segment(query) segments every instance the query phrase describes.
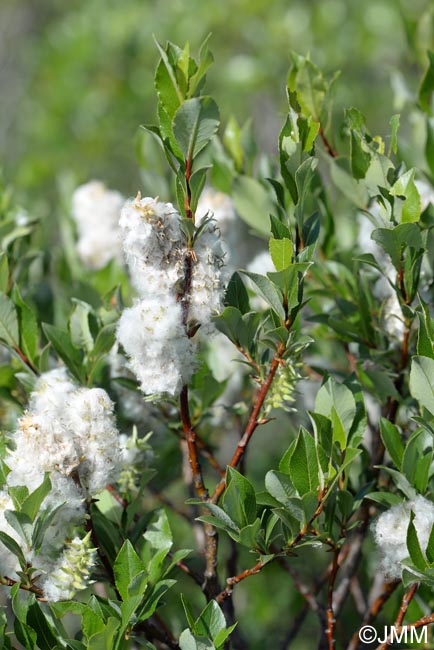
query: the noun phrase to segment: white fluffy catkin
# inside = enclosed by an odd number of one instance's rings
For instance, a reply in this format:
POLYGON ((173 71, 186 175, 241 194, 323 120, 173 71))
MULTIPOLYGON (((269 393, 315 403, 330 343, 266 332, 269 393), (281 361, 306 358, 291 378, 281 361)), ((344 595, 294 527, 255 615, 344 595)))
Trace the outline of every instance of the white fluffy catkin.
POLYGON ((86 267, 96 270, 105 266, 113 257, 122 263, 122 249, 118 225, 120 210, 125 200, 119 192, 107 189, 101 181, 91 181, 76 188, 72 198, 72 215, 77 225, 78 234, 77 251, 81 260, 86 267))
MULTIPOLYGON (((119 436, 113 416, 113 405, 106 392, 99 388, 79 388, 64 369, 56 369, 40 375, 29 401, 29 409, 19 420, 17 429, 13 437, 14 446, 4 460, 10 471, 6 478, 7 484, 0 494, 0 529, 15 539, 22 548, 25 556, 36 568, 48 574, 53 568, 53 563, 57 567, 59 580, 68 574, 62 568, 62 562, 76 559, 74 579, 68 586, 68 590, 81 588, 87 575, 80 560, 80 540, 74 542, 64 554, 63 559, 59 559, 67 537, 85 521, 85 499, 95 495, 107 485, 117 479, 123 462, 119 436), (11 528, 5 517, 5 511, 15 509, 7 492, 7 487, 24 486, 32 493, 42 482, 48 471, 52 487, 42 504, 41 510, 58 508, 46 529, 42 548, 36 557, 32 548, 28 548, 11 528)), ((19 568, 16 558, 8 551, 2 548, 0 552, 0 574, 16 579, 16 572, 19 568)), ((54 586, 48 592, 51 600, 55 599, 56 590, 54 586)))
POLYGON ((142 391, 149 395, 166 393, 174 396, 179 394, 183 384, 190 380, 194 367, 194 344, 188 337, 183 326, 181 305, 170 294, 164 298, 147 298, 137 302, 130 308, 123 310, 118 327, 118 339, 123 346, 129 359, 128 366, 138 379, 142 391))
POLYGON ((390 508, 379 516, 373 527, 374 536, 381 556, 381 568, 387 578, 394 579, 400 579, 403 567, 402 561, 409 557, 406 540, 411 510, 415 515, 413 522, 416 530, 419 542, 424 553, 434 521, 434 503, 419 495, 415 499, 403 502, 390 508))
POLYGON ((128 366, 138 379, 142 392, 148 395, 178 395, 182 387, 191 378, 195 365, 195 345, 188 335, 190 324, 201 327, 203 331, 209 331, 211 316, 221 310, 225 280, 222 268, 224 254, 220 244, 219 232, 213 223, 207 224, 196 242, 193 255, 187 248, 185 238, 180 227, 181 217, 172 204, 158 201, 149 197, 141 198, 140 193, 135 199, 126 203, 122 211, 120 221, 124 250, 132 283, 139 296, 131 308, 124 310, 119 322, 117 336, 129 359, 128 366), (184 287, 187 257, 190 257, 191 282, 187 291, 184 287))

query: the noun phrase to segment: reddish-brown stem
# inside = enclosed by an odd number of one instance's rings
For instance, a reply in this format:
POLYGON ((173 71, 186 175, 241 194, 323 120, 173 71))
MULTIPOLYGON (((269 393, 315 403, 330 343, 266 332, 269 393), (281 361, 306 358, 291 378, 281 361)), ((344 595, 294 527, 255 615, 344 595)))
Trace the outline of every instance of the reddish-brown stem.
POLYGON ((111 493, 114 498, 124 509, 127 508, 128 504, 127 500, 122 497, 118 493, 113 485, 109 484, 105 488, 111 493))
POLYGON ((396 632, 399 634, 403 629, 419 628, 434 623, 434 613, 431 614, 423 617, 412 623, 408 624, 409 625, 399 627, 396 632))
POLYGON ((333 158, 337 158, 338 156, 337 152, 334 149, 331 145, 326 136, 322 127, 323 126, 320 126, 319 133, 320 136, 327 154, 333 158))
POLYGON ((386 602, 394 592, 400 583, 400 581, 394 581, 390 582, 385 582, 384 587, 382 591, 372 604, 369 611, 368 617, 366 622, 368 622, 377 616, 386 602))
POLYGON ((196 434, 192 426, 189 412, 188 391, 188 386, 185 384, 181 391, 180 398, 180 411, 184 434, 188 449, 189 459, 195 491, 199 498, 206 500, 208 496, 208 492, 204 484, 202 472, 198 456, 196 441, 196 434))
POLYGON ((333 598, 334 588, 339 567, 339 549, 336 549, 334 553, 332 564, 332 569, 329 578, 326 615, 327 621, 326 635, 328 647, 328 650, 334 650, 335 644, 334 628, 336 620, 335 619, 333 607, 333 598))
MULTIPOLYGON (((186 564, 182 561, 178 561, 176 564, 177 567, 187 575, 193 579, 195 583, 201 587, 202 587, 203 583, 203 581, 202 576, 201 576, 194 571, 186 564)), ((169 554, 169 557, 172 557, 173 554, 169 554)))
MULTIPOLYGON (((45 598, 43 598, 43 590, 33 585, 20 584, 19 588, 26 591, 31 592, 38 596, 38 600, 45 601, 45 598)), ((2 576, 0 579, 0 584, 11 587, 18 583, 18 582, 6 576, 2 576)))
MULTIPOLYGON (((414 583, 404 595, 401 604, 400 609, 396 618, 394 625, 394 629, 401 629, 404 618, 408 608, 419 586, 419 583, 414 583)), ((388 639, 377 648, 377 650, 386 650, 389 646, 393 639, 388 639)), ((415 628, 415 625, 410 626, 415 628)))
POLYGON ((400 627, 402 624, 409 605, 413 598, 419 586, 419 583, 414 583, 410 588, 405 594, 402 600, 399 612, 396 619, 395 623, 395 627, 400 627))
POLYGON ((28 358, 21 349, 17 346, 14 349, 15 351, 23 362, 34 374, 39 375, 39 373, 37 369, 28 358))
POLYGON ((257 373, 258 374, 260 374, 260 367, 258 363, 254 360, 248 351, 240 345, 236 346, 239 352, 245 357, 249 364, 251 364, 257 373))
POLYGON ((239 574, 231 577, 227 579, 226 584, 226 588, 217 595, 215 599, 218 603, 221 603, 232 595, 233 587, 242 581, 251 576, 259 573, 266 563, 259 561, 251 568, 245 570, 239 574))
POLYGON ((192 167, 192 161, 190 157, 185 161, 186 168, 185 171, 185 177, 187 193, 184 200, 184 207, 186 214, 187 218, 192 218, 193 216, 191 208, 191 200, 192 196, 190 184, 191 175, 192 167))
MULTIPOLYGON (((180 405, 181 417, 185 438, 187 444, 189 460, 195 492, 200 499, 204 501, 208 500, 208 491, 204 483, 196 443, 196 435, 190 419, 188 399, 188 386, 185 385, 181 391, 180 400, 180 405)), ((208 598, 213 598, 219 589, 217 575, 217 561, 218 539, 216 529, 209 523, 204 523, 205 543, 205 557, 206 565, 204 574, 205 580, 203 586, 204 591, 208 598)))
MULTIPOLYGON (((242 460, 249 442, 255 430, 260 423, 259 416, 261 410, 276 373, 279 367, 285 347, 280 345, 272 360, 268 374, 260 389, 243 435, 229 463, 230 467, 236 468, 242 460)), ((225 489, 226 485, 226 478, 224 477, 217 485, 211 498, 212 503, 217 503, 225 489)))

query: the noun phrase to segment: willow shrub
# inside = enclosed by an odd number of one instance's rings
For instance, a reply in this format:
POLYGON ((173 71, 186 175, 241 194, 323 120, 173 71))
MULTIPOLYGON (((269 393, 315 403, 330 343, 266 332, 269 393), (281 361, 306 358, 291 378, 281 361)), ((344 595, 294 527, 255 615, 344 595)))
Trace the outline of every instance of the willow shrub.
POLYGON ((232 120, 222 129, 216 102, 205 94, 205 75, 213 59, 205 42, 197 60, 170 42, 161 51, 155 79, 158 103, 156 124, 144 126, 138 149, 148 161, 141 174, 147 195, 128 200, 92 181, 74 192, 71 217, 67 208, 58 220, 62 247, 45 251, 39 223, 16 205, 5 187, 1 205, 0 311, 2 423, 0 517, 0 583, 4 585, 0 632, 3 648, 83 649, 277 647, 359 648, 359 627, 411 623, 423 628, 434 621, 434 530, 433 477, 434 394, 433 253, 434 197, 433 54, 415 100, 426 127, 425 169, 408 168, 399 151, 399 115, 392 115, 387 136, 372 135, 356 107, 333 116, 332 97, 338 75, 328 78, 309 59, 294 54, 287 82, 288 109, 278 140, 278 156, 258 156, 250 126, 232 120), (333 143, 338 129, 340 150, 333 143))

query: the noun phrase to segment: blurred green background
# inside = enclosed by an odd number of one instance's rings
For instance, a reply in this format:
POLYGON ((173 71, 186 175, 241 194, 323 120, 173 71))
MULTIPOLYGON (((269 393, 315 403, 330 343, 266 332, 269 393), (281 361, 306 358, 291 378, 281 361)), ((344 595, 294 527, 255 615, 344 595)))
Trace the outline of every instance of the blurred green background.
POLYGON ((134 151, 139 123, 153 121, 155 106, 153 75, 158 56, 152 34, 162 42, 168 39, 181 44, 189 39, 194 53, 206 35, 212 31, 211 47, 217 64, 208 73, 208 89, 220 106, 224 121, 233 113, 241 123, 252 115, 259 146, 266 151, 274 151, 275 136, 285 113, 285 82, 291 49, 310 57, 327 72, 342 71, 336 94, 336 109, 354 104, 367 114, 370 131, 386 132, 390 113, 405 111, 405 103, 416 88, 426 61, 426 50, 434 45, 434 3, 430 0, 234 0, 219 2, 196 0, 68 0, 0 0, 0 160, 8 178, 20 192, 37 200, 52 200, 56 191, 56 178, 68 171, 78 183, 97 177, 130 196, 141 186, 134 151))

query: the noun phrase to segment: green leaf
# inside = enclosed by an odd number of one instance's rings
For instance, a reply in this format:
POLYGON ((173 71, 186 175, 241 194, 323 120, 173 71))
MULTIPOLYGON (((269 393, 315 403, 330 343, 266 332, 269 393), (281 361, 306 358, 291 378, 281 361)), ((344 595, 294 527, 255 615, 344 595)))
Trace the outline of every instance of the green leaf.
POLYGON ((225 304, 238 309, 241 314, 249 313, 250 309, 249 299, 247 290, 238 272, 234 272, 227 287, 225 297, 225 304))
POLYGON ((144 620, 148 618, 153 615, 161 599, 168 590, 176 584, 176 580, 162 580, 157 583, 151 590, 148 595, 143 606, 139 611, 137 615, 138 615, 139 620, 144 620))
POLYGON ((46 336, 60 357, 75 377, 81 381, 84 379, 83 367, 82 364, 82 357, 79 351, 72 345, 69 334, 65 331, 51 324, 44 323, 42 326, 46 336))
POLYGON ((196 212, 198 203, 202 192, 205 185, 207 173, 211 166, 205 166, 198 169, 191 175, 190 180, 190 186, 191 194, 190 207, 192 212, 195 213, 196 212))
POLYGON ((270 471, 266 474, 265 481, 265 486, 267 490, 277 501, 283 505, 296 520, 302 522, 304 519, 304 513, 301 499, 297 496, 297 492, 288 475, 281 472, 274 471, 270 471))
POLYGON ((41 511, 39 513, 34 523, 32 535, 32 549, 37 553, 38 553, 42 545, 46 533, 49 532, 49 527, 57 512, 63 507, 64 503, 62 502, 53 507, 46 507, 41 511))
POLYGON ((36 316, 33 310, 22 298, 18 286, 13 287, 12 297, 15 303, 19 322, 20 340, 20 346, 25 355, 29 358, 31 362, 34 362, 37 354, 38 332, 38 326, 36 316))
POLYGON ((283 223, 277 218, 273 215, 270 215, 271 229, 272 236, 276 239, 282 239, 284 238, 291 239, 290 231, 287 225, 283 223))
POLYGON ((402 498, 396 494, 387 492, 370 492, 369 494, 365 495, 364 499, 369 499, 384 506, 388 508, 397 504, 402 503, 402 498))
POLYGON ((296 211, 296 216, 299 223, 303 222, 305 215, 305 203, 309 194, 315 171, 318 165, 318 159, 314 157, 309 157, 299 166, 295 174, 295 179, 298 195, 296 211))
POLYGON ((91 356, 94 358, 97 358, 109 352, 113 346, 116 336, 116 323, 110 323, 105 326, 99 331, 95 341, 91 356))
POLYGON ((266 474, 265 481, 265 486, 268 492, 278 501, 284 505, 287 505, 292 497, 297 496, 297 492, 288 475, 282 472, 271 470, 266 474))
POLYGON ((181 600, 184 610, 184 611, 189 627, 194 630, 195 622, 195 620, 193 610, 191 605, 184 595, 182 593, 181 595, 181 600))
POLYGON ((18 534, 25 543, 30 550, 31 547, 32 527, 32 523, 31 519, 27 515, 23 513, 10 510, 5 510, 4 513, 6 520, 9 524, 18 534))
POLYGON ((401 175, 389 191, 392 196, 402 197, 405 199, 402 206, 401 219, 401 223, 417 222, 419 220, 421 212, 421 199, 414 181, 415 172, 414 168, 401 175))
POLYGON ((344 450, 346 447, 348 435, 334 405, 332 407, 330 417, 332 424, 332 443, 338 443, 341 450, 344 450))
POLYGON ((400 472, 389 467, 385 466, 379 466, 380 469, 382 469, 392 477, 394 483, 399 490, 404 494, 406 498, 410 500, 415 498, 417 494, 416 490, 412 487, 405 476, 400 472))
POLYGON ((189 629, 185 629, 181 634, 179 638, 179 645, 182 650, 215 650, 215 646, 211 640, 204 637, 198 637, 194 636, 189 629))
POLYGON ((208 69, 212 64, 214 59, 212 54, 208 48, 208 44, 211 34, 209 34, 205 39, 202 44, 199 51, 199 63, 195 72, 191 76, 189 80, 188 96, 191 97, 199 90, 203 83, 205 75, 208 69))
POLYGON ((140 573, 145 570, 145 566, 133 547, 130 541, 127 539, 122 546, 116 558, 113 568, 116 586, 124 601, 127 600, 129 596, 128 588, 136 576, 140 573))
POLYGON ((371 160, 371 155, 360 133, 352 129, 350 139, 350 154, 352 174, 355 179, 364 179, 369 168, 371 160))
POLYGON ((407 441, 403 457, 402 470, 401 470, 411 484, 423 495, 426 491, 433 454, 433 442, 432 435, 426 430, 418 429, 412 433, 407 441))
POLYGON ((240 344, 240 341, 244 327, 241 312, 236 308, 231 306, 227 306, 220 315, 212 318, 212 320, 218 330, 224 334, 235 344, 240 344))
POLYGON ((410 375, 410 391, 412 396, 434 416, 434 360, 424 356, 414 356, 412 360, 410 375))
POLYGON ((159 550, 168 550, 172 547, 173 541, 171 530, 165 511, 162 509, 157 512, 156 519, 150 523, 143 537, 150 543, 152 549, 159 550))
POLYGON ((70 613, 78 616, 82 616, 87 607, 85 603, 74 601, 60 601, 56 602, 50 603, 50 608, 53 612, 57 618, 61 619, 65 614, 70 613))
POLYGON ((282 320, 285 320, 285 311, 283 307, 283 297, 279 292, 272 281, 268 277, 252 272, 242 270, 241 272, 251 279, 258 289, 260 294, 264 299, 282 320))
POLYGON ((422 551, 418 538, 416 529, 413 522, 415 516, 413 512, 411 512, 409 524, 407 530, 407 536, 406 540, 407 544, 407 548, 411 559, 414 564, 419 570, 424 571, 427 567, 427 563, 422 551))
POLYGON ((26 560, 22 550, 16 541, 11 537, 2 531, 0 531, 0 542, 12 553, 16 556, 19 562, 22 569, 24 570, 26 567, 26 560))
POLYGON ((21 505, 26 498, 27 498, 29 494, 29 489, 25 486, 9 486, 8 489, 9 496, 11 497, 14 507, 17 511, 21 511, 21 505))
POLYGON ((419 104, 423 111, 429 115, 432 115, 431 106, 431 101, 432 93, 434 89, 434 53, 430 51, 427 52, 428 56, 429 64, 427 69, 422 80, 419 90, 419 104))
MULTIPOLYGON (((239 533, 239 527, 224 510, 217 505, 205 502, 203 506, 211 512, 216 522, 218 522, 213 524, 218 526, 226 530, 230 530, 235 533, 239 533)), ((206 517, 199 517, 198 520, 206 520, 206 517)))
POLYGON ((226 629, 226 621, 222 611, 218 604, 215 600, 211 600, 204 609, 196 621, 194 631, 195 635, 208 637, 214 641, 215 638, 221 631, 226 629))
POLYGON ((317 395, 315 403, 315 411, 320 414, 332 419, 332 409, 334 408, 345 431, 348 435, 356 414, 356 404, 354 396, 349 388, 343 384, 339 384, 334 378, 330 377, 321 387, 317 395))
POLYGON ((312 116, 314 120, 319 121, 323 110, 323 105, 329 85, 324 78, 320 69, 307 58, 296 54, 292 54, 292 65, 289 72, 287 85, 291 105, 297 110, 297 102, 301 110, 302 114, 306 117, 312 116), (296 101, 291 99, 294 95, 296 101))
POLYGON ((275 267, 276 271, 281 271, 287 268, 293 262, 293 248, 291 240, 286 238, 279 239, 271 238, 269 241, 269 249, 272 260, 275 267))
POLYGON ((253 524, 250 524, 241 528, 238 539, 240 544, 250 549, 256 549, 258 546, 259 537, 261 529, 261 521, 258 517, 253 524))
POLYGON ((217 105, 211 97, 206 97, 195 98, 187 100, 180 106, 175 115, 173 125, 173 132, 177 142, 186 160, 192 161, 198 154, 209 142, 218 129, 219 123, 219 111, 217 105))
POLYGON ((52 486, 48 473, 46 473, 43 481, 23 502, 20 508, 21 512, 27 515, 33 523, 45 498, 50 492, 52 486))
POLYGON ((27 618, 27 624, 36 632, 37 638, 37 645, 40 650, 51 650, 58 647, 54 629, 50 624, 38 603, 34 602, 28 609, 27 618))
POLYGON ((18 319, 16 309, 12 301, 4 294, 0 294, 0 339, 3 339, 6 343, 15 348, 19 346, 19 334, 18 319))
POLYGON ((87 607, 83 612, 82 616, 82 620, 81 627, 84 634, 87 639, 89 639, 104 630, 105 624, 103 617, 98 613, 89 607, 87 607))
POLYGON ((120 626, 120 622, 117 618, 109 617, 106 621, 104 630, 91 637, 88 642, 87 650, 106 650, 109 648, 115 648, 115 639, 117 631, 120 626))
POLYGON ((404 445, 402 441, 400 433, 395 425, 385 418, 381 418, 380 423, 380 434, 384 445, 398 470, 401 470, 404 451, 404 445))
POLYGON ((419 251, 422 247, 422 241, 419 227, 414 223, 408 223, 404 224, 400 224, 392 229, 386 228, 380 228, 373 231, 371 238, 384 248, 391 258, 393 264, 397 269, 400 264, 403 251, 407 247, 411 247, 419 251))
POLYGON ((417 345, 417 354, 434 359, 434 329, 428 305, 420 299, 422 307, 418 314, 419 318, 419 325, 417 345))
POLYGON ((302 280, 312 264, 308 262, 302 263, 293 263, 285 269, 281 271, 270 272, 266 273, 268 277, 285 298, 286 305, 286 309, 290 315, 294 308, 296 313, 301 304, 302 300, 302 280))
POLYGON ((295 447, 289 462, 290 472, 290 479, 301 496, 308 492, 317 492, 320 486, 320 471, 315 444, 313 437, 302 427, 298 435, 295 447))
POLYGON ((233 468, 228 467, 227 472, 227 486, 222 501, 224 510, 235 523, 241 528, 255 521, 257 509, 255 492, 250 482, 242 475, 233 468))
POLYGON ((224 644, 226 640, 230 635, 233 631, 237 625, 237 622, 229 627, 223 630, 223 629, 218 633, 214 639, 214 644, 217 650, 222 650, 225 646, 224 644))
POLYGON ((14 624, 14 631, 18 641, 21 643, 26 650, 36 650, 37 646, 36 647, 37 637, 36 632, 28 625, 24 622, 20 621, 19 619, 15 619, 14 624))
POLYGON ((27 618, 28 608, 34 603, 35 599, 35 595, 31 593, 26 593, 20 589, 20 585, 17 581, 17 583, 13 585, 10 592, 12 604, 12 609, 18 621, 25 623, 27 618))
POLYGON ((173 45, 168 43, 165 51, 159 43, 155 41, 161 56, 161 59, 157 67, 155 78, 155 85, 160 102, 164 108, 169 117, 172 118, 178 108, 183 103, 183 97, 176 76, 176 65, 173 45))

